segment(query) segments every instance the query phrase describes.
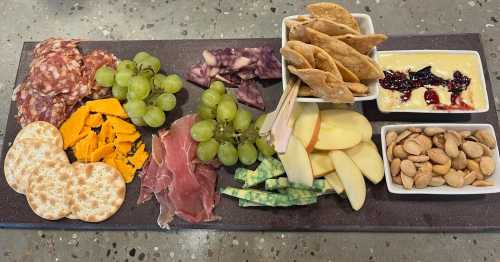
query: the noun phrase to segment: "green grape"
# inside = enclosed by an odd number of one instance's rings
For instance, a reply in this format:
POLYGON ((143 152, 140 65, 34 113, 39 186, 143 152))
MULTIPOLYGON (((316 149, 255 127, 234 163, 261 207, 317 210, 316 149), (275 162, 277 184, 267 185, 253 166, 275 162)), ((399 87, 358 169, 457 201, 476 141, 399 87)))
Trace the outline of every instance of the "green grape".
POLYGON ((146 126, 146 123, 142 117, 135 117, 137 118, 132 117, 130 118, 132 122, 135 126, 146 126))
POLYGON ((200 142, 206 141, 213 137, 216 127, 215 121, 211 120, 202 120, 200 121, 195 123, 191 128, 191 136, 195 141, 200 142))
POLYGON ((142 76, 138 75, 131 77, 131 78, 128 85, 128 92, 127 96, 133 100, 142 100, 146 98, 149 94, 151 89, 151 86, 149 80, 142 76))
POLYGON ((171 74, 164 78, 161 84, 161 87, 165 92, 174 94, 175 93, 179 92, 182 89, 183 85, 182 79, 179 75, 175 74, 171 74))
POLYGON ((223 101, 231 101, 235 103, 236 100, 235 99, 231 94, 224 94, 221 99, 221 103, 223 101))
POLYGON ((116 81, 112 88, 112 95, 116 98, 120 100, 125 100, 127 97, 128 88, 125 86, 120 86, 116 81))
POLYGON ((213 159, 217 154, 217 152, 219 147, 219 143, 213 138, 212 138, 207 141, 201 142, 200 142, 197 147, 197 158, 202 161, 207 162, 213 159))
POLYGON ((246 130, 241 133, 240 134, 239 141, 243 142, 254 143, 257 137, 259 137, 257 130, 253 128, 247 128, 246 130))
POLYGON ((131 70, 127 68, 123 68, 125 69, 118 70, 115 75, 115 80, 118 85, 125 87, 127 87, 130 80, 134 74, 134 71, 131 70))
POLYGON ((112 86, 114 82, 115 73, 114 69, 111 68, 107 66, 102 66, 96 71, 95 76, 96 83, 100 86, 105 87, 112 87, 112 86))
POLYGON ((267 141, 264 137, 258 137, 255 142, 256 145, 260 152, 265 156, 269 157, 275 154, 275 150, 274 149, 267 141))
POLYGON ((225 122, 223 121, 229 122, 233 120, 236 114, 237 110, 237 106, 235 102, 233 101, 225 100, 221 102, 220 102, 217 108, 217 120, 220 122, 225 122))
POLYGON ((207 106, 203 104, 199 104, 197 108, 197 112, 198 116, 202 119, 214 119, 215 117, 215 109, 207 106))
POLYGON ((174 109, 176 105, 176 97, 172 94, 165 93, 163 94, 162 94, 155 99, 155 103, 158 107, 164 111, 170 111, 174 109))
POLYGON ((259 116, 255 121, 255 126, 256 130, 260 130, 260 129, 262 126, 266 118, 267 114, 265 113, 264 113, 260 115, 259 116))
POLYGON ((138 63, 147 58, 151 56, 149 53, 143 51, 138 53, 134 56, 133 61, 138 64, 138 63))
POLYGON ((159 108, 155 106, 148 106, 147 109, 146 113, 144 114, 143 119, 146 124, 151 127, 159 127, 163 125, 165 123, 166 119, 165 113, 159 108))
POLYGON ((238 160, 238 154, 237 150, 232 143, 228 142, 224 142, 219 146, 217 154, 219 160, 223 165, 228 166, 232 166, 236 164, 238 160))
POLYGON ((155 74, 153 77, 153 83, 156 88, 161 88, 161 83, 163 82, 166 77, 164 74, 158 73, 160 74, 155 74))
POLYGON ((218 141, 225 141, 233 143, 235 142, 235 133, 233 128, 231 124, 227 123, 222 123, 224 124, 218 123, 217 126, 215 133, 215 136, 218 141))
POLYGON ((219 94, 224 95, 226 90, 223 82, 216 80, 218 81, 214 81, 210 84, 209 88, 214 90, 218 92, 219 94))
POLYGON ((160 61, 157 57, 151 56, 149 56, 138 62, 138 66, 141 70, 150 69, 155 73, 158 73, 160 69, 161 65, 160 61))
POLYGON ((147 110, 147 108, 146 103, 142 100, 128 100, 127 103, 124 104, 124 108, 127 113, 129 117, 134 118, 138 118, 144 116, 147 110))
POLYGON ((151 80, 151 79, 155 74, 153 70, 151 69, 145 69, 141 70, 138 74, 138 75, 143 77, 149 80, 151 80))
POLYGON ((137 68, 136 67, 136 63, 134 61, 128 60, 121 60, 118 65, 117 67, 117 71, 121 71, 125 69, 132 70, 130 71, 136 72, 137 68))
POLYGON ((216 91, 211 89, 207 89, 203 91, 201 97, 201 102, 205 105, 213 108, 217 106, 219 103, 221 99, 221 95, 216 91))
POLYGON ((250 125, 252 120, 252 113, 242 108, 238 108, 238 109, 235 116, 233 120, 233 126, 236 131, 241 132, 245 131, 250 125))
POLYGON ((257 150, 253 144, 251 143, 246 142, 238 145, 238 155, 240 162, 241 162, 246 165, 250 165, 254 163, 257 159, 257 150))

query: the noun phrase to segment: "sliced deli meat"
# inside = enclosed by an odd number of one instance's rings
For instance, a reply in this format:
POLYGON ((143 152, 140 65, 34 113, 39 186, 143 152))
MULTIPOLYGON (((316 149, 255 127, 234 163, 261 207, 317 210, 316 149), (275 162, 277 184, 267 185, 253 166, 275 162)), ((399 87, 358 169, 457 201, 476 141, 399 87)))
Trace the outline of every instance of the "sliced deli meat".
POLYGON ((93 99, 97 99, 109 96, 111 95, 111 89, 99 86, 95 80, 95 74, 98 69, 103 66, 107 66, 112 68, 116 68, 118 60, 115 55, 107 51, 98 49, 86 54, 83 58, 83 66, 82 70, 83 78, 83 83, 90 88, 90 95, 93 99))
POLYGON ((208 87, 213 80, 220 80, 233 87, 239 88, 236 94, 240 101, 257 108, 264 109, 264 105, 262 95, 257 86, 255 80, 260 79, 281 79, 281 64, 278 59, 274 56, 272 47, 266 47, 238 48, 229 48, 206 50, 202 51, 203 62, 193 65, 187 74, 188 80, 204 87, 208 87))
POLYGON ((197 223, 211 221, 219 219, 212 211, 218 201, 219 197, 215 191, 216 179, 216 172, 212 165, 200 163, 196 158, 197 142, 191 138, 190 130, 196 119, 196 115, 191 114, 183 117, 175 121, 169 130, 160 131, 159 135, 153 137, 153 153, 141 175, 141 190, 138 203, 142 203, 150 199, 153 193, 160 204, 160 213, 158 219, 159 226, 166 229, 175 215, 191 223, 197 223))

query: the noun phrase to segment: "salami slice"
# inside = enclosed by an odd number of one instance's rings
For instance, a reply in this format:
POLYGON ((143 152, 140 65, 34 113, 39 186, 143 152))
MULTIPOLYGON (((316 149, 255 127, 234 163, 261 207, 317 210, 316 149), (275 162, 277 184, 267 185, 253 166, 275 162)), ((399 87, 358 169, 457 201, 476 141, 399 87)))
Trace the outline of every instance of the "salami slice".
POLYGON ((50 53, 43 57, 36 58, 32 63, 29 77, 31 80, 33 87, 42 93, 49 96, 54 96, 54 95, 71 93, 80 81, 81 75, 81 67, 79 62, 66 56, 61 53, 50 53))
POLYGON ((33 52, 33 57, 35 58, 42 57, 50 53, 61 53, 66 56, 74 59, 79 60, 82 58, 81 54, 77 47, 80 41, 75 39, 66 40, 59 38, 50 38, 37 44, 33 52))
POLYGON ((16 90, 15 98, 18 110, 17 121, 23 126, 35 121, 45 121, 50 123, 57 127, 65 120, 70 112, 70 107, 67 106, 63 97, 59 96, 45 96, 34 88, 32 88, 32 84, 29 80, 25 80, 16 90))
POLYGON ((97 85, 95 81, 95 74, 98 69, 104 65, 108 66, 112 68, 116 68, 117 62, 117 58, 112 53, 102 50, 96 49, 91 52, 83 57, 82 80, 83 83, 89 86, 90 91, 90 95, 93 99, 97 99, 111 95, 111 89, 97 85))

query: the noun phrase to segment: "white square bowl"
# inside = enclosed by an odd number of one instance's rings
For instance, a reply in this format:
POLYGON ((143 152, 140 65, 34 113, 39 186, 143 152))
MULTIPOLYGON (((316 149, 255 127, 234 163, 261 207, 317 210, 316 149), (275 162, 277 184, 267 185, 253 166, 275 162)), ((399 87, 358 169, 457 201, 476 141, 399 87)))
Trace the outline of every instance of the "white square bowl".
POLYGON ((485 187, 477 187, 469 185, 461 188, 455 188, 445 185, 438 187, 428 187, 421 189, 413 188, 409 190, 405 189, 400 185, 393 183, 390 171, 390 165, 387 157, 386 150, 387 146, 385 136, 390 131, 394 131, 399 132, 410 127, 418 127, 422 128, 429 127, 440 127, 446 129, 459 130, 457 131, 468 130, 473 130, 486 129, 494 136, 496 141, 496 135, 493 127, 489 124, 458 124, 430 123, 426 124, 409 124, 387 125, 382 127, 381 132, 381 140, 385 174, 385 179, 387 186, 389 192, 396 194, 423 194, 446 195, 462 195, 481 194, 500 193, 500 160, 498 146, 493 150, 493 158, 496 164, 496 168, 494 174, 487 179, 493 181, 496 185, 485 187))
MULTIPOLYGON (((378 105, 381 101, 381 96, 377 96, 377 106, 380 111, 384 113, 391 113, 395 112, 402 113, 449 113, 453 114, 476 113, 483 113, 489 111, 489 105, 488 94, 484 75, 482 62, 479 54, 477 51, 469 50, 432 50, 424 49, 422 50, 406 50, 384 51, 379 51, 378 56, 385 54, 401 54, 424 53, 436 53, 459 54, 472 54, 474 57, 478 66, 479 73, 480 77, 479 81, 484 94, 484 98, 486 102, 486 107, 482 109, 468 110, 445 110, 423 109, 398 109, 384 110, 378 105)), ((380 81, 376 81, 376 86, 379 91, 382 87, 379 82, 380 81)))
MULTIPOLYGON (((352 13, 353 17, 357 20, 362 34, 374 34, 374 28, 373 23, 370 16, 366 14, 358 13, 352 13)), ((377 98, 379 90, 377 86, 378 80, 372 80, 368 81, 361 81, 368 87, 369 91, 367 96, 359 97, 355 97, 353 101, 360 101, 373 100, 377 98)), ((309 15, 294 15, 283 18, 282 23, 282 47, 284 47, 288 40, 288 30, 286 26, 286 21, 288 20, 295 19, 300 16, 309 17, 309 15)), ((287 69, 287 63, 282 56, 282 71, 283 91, 287 88, 287 84, 289 76, 289 73, 287 69)), ((321 98, 309 97, 298 97, 297 100, 299 102, 316 102, 314 103, 323 102, 329 102, 321 98)), ((378 61, 378 53, 376 48, 373 48, 369 56, 376 61, 378 61)))

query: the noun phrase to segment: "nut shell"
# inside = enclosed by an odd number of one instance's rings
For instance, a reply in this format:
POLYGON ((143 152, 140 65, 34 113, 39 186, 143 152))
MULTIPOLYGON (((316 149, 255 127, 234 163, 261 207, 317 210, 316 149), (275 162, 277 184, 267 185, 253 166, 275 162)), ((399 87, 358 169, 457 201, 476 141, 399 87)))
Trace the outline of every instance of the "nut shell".
POLYGON ((399 173, 401 169, 400 170, 401 160, 399 158, 392 159, 394 160, 390 162, 390 168, 391 176, 397 176, 399 173))
POLYGON ((467 141, 462 144, 462 148, 465 153, 466 153, 467 157, 472 158, 478 158, 482 156, 484 152, 483 148, 482 147, 479 143, 471 141, 467 141))
POLYGON ((486 156, 482 157, 481 158, 479 164, 481 173, 486 176, 491 176, 493 173, 495 169, 495 162, 493 159, 493 158, 486 156))
POLYGON ((413 177, 417 172, 416 168, 413 162, 409 160, 402 160, 400 165, 400 169, 402 173, 408 176, 413 177))
POLYGON ((450 159, 448 156, 442 149, 438 148, 433 148, 429 150, 428 149, 427 154, 432 162, 439 164, 444 164, 451 160, 450 159))
POLYGON ((409 154, 415 155, 419 155, 423 152, 423 148, 413 139, 411 140, 406 140, 403 145, 403 149, 409 154))

